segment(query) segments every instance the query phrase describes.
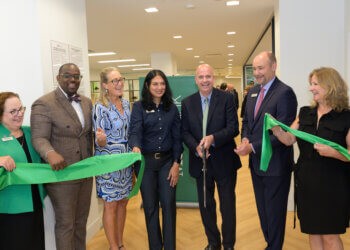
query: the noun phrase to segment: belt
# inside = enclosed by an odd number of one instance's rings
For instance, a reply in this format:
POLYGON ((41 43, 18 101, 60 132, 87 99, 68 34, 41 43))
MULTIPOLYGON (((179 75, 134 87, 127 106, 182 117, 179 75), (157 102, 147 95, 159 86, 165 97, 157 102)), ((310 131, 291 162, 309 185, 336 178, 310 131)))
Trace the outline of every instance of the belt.
POLYGON ((171 151, 170 150, 168 151, 161 152, 157 152, 145 153, 144 156, 147 157, 151 157, 157 160, 167 157, 171 155, 171 151))

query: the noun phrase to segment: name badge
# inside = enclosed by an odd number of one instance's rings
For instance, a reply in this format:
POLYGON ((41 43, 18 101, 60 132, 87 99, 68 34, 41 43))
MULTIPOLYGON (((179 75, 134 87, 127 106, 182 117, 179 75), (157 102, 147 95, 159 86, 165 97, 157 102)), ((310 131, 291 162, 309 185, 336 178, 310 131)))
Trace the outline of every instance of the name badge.
POLYGON ((4 142, 13 140, 13 137, 11 136, 9 137, 4 137, 3 136, 2 141, 4 141, 4 142))
POLYGON ((259 95, 256 93, 252 94, 251 93, 251 97, 257 97, 259 95))
POLYGON ((156 111, 154 110, 146 110, 146 113, 154 113, 156 111))

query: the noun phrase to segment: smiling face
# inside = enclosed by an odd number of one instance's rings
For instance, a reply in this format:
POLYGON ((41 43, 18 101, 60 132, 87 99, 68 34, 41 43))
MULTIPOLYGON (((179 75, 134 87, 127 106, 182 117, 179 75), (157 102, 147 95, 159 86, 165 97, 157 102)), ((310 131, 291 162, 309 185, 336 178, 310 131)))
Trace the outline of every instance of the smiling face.
POLYGON ((81 80, 80 75, 80 71, 78 67, 76 65, 72 64, 68 64, 64 66, 63 66, 60 71, 56 78, 59 84, 62 89, 68 96, 72 96, 77 93, 77 91, 79 88, 81 80))
POLYGON ((123 95, 124 85, 124 79, 118 71, 111 71, 111 72, 107 74, 107 83, 103 83, 103 87, 108 91, 108 96, 111 97, 120 97, 123 95))
POLYGON ((3 114, 1 118, 1 122, 5 127, 11 131, 17 131, 22 126, 24 115, 24 110, 21 102, 19 98, 17 97, 10 97, 5 101, 4 106, 4 110, 3 114))
POLYGON ((253 63, 253 73, 257 83, 263 86, 273 79, 275 76, 276 67, 276 63, 272 62, 271 61, 268 56, 268 53, 265 52, 258 55, 254 58, 253 63))
POLYGON ((199 91, 203 96, 207 96, 212 92, 214 84, 214 72, 212 67, 206 64, 201 64, 203 65, 199 65, 196 71, 196 73, 195 80, 198 87, 199 91))
POLYGON ((151 81, 149 85, 149 90, 155 103, 159 103, 161 99, 165 92, 166 88, 166 84, 164 80, 160 75, 156 75, 155 77, 151 79, 151 81))
POLYGON ((313 99, 315 102, 320 104, 325 102, 325 98, 327 93, 327 90, 320 85, 316 76, 314 75, 313 75, 310 80, 310 84, 309 89, 313 96, 313 99))

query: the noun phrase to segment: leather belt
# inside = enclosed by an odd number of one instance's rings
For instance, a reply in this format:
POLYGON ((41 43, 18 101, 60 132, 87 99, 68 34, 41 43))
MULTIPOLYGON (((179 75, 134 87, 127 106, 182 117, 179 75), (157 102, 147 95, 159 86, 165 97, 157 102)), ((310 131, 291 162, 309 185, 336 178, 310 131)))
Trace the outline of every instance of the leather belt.
POLYGON ((157 160, 167 157, 171 155, 171 151, 169 150, 170 151, 159 152, 145 153, 144 156, 147 157, 151 157, 157 160))

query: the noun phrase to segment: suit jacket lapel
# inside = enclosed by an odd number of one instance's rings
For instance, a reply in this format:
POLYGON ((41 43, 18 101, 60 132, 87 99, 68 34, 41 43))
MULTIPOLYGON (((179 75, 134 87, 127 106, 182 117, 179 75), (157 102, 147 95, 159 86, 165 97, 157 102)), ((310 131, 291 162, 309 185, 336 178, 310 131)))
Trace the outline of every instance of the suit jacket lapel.
POLYGON ((199 92, 198 91, 194 97, 194 101, 192 105, 193 105, 193 110, 195 110, 196 114, 191 114, 193 115, 197 118, 200 123, 198 124, 202 124, 203 114, 201 99, 199 92))
POLYGON ((92 119, 91 114, 90 106, 89 103, 86 98, 82 98, 81 105, 82 110, 84 118, 85 123, 84 130, 83 128, 82 133, 89 129, 88 126, 88 121, 92 119))

